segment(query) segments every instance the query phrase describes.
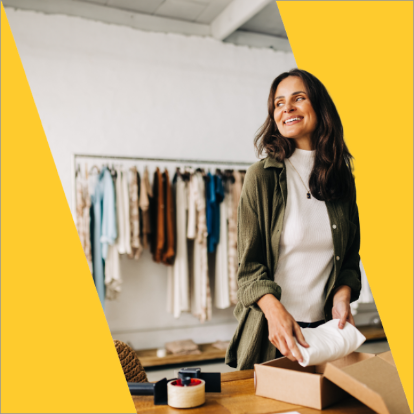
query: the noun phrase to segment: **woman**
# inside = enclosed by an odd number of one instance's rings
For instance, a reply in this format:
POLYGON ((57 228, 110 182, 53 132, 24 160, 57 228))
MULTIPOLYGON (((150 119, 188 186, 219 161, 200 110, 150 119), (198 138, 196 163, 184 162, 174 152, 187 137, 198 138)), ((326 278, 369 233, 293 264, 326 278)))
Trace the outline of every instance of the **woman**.
POLYGON ((358 298, 361 287, 359 263, 360 230, 355 187, 352 171, 351 156, 344 142, 342 125, 334 103, 322 83, 307 71, 295 69, 278 76, 272 83, 268 101, 268 117, 256 136, 255 145, 259 155, 266 153, 267 157, 252 165, 246 174, 238 212, 238 254, 239 260, 238 283, 238 303, 234 312, 239 324, 227 351, 226 364, 239 369, 251 369, 254 365, 284 355, 292 361, 303 360, 295 339, 304 347, 308 347, 299 327, 315 327, 331 319, 339 319, 339 329, 343 328, 346 322, 354 324, 349 304, 358 298))

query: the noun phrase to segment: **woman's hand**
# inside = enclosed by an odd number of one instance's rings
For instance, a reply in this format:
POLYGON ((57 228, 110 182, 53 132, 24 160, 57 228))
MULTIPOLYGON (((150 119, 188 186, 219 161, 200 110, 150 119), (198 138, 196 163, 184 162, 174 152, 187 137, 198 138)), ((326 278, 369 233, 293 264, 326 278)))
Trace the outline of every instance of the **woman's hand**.
POLYGON ((269 340, 282 354, 292 361, 296 361, 303 362, 303 357, 295 341, 295 337, 300 345, 306 348, 310 346, 306 342, 301 330, 299 326, 292 316, 288 313, 282 304, 271 294, 265 295, 257 301, 258 306, 262 309, 268 322, 269 340))
POLYGON ((346 322, 348 322, 355 326, 355 324, 351 310, 350 304, 351 290, 350 286, 340 286, 335 290, 334 295, 333 302, 332 315, 333 319, 340 319, 338 326, 342 330, 344 327, 346 322))

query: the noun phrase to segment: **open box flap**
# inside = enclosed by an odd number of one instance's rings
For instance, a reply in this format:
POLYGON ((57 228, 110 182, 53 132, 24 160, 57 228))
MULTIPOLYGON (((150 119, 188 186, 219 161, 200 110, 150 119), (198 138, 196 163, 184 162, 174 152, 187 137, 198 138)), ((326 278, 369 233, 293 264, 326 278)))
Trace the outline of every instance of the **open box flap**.
POLYGON ((378 413, 383 414, 411 414, 410 410, 404 393, 396 367, 384 359, 389 359, 389 355, 381 358, 377 356, 345 367, 338 367, 332 364, 328 363, 324 372, 325 377, 378 413))
POLYGON ((337 367, 338 368, 342 368, 349 365, 357 363, 370 358, 374 358, 377 354, 366 353, 354 352, 344 357, 334 361, 330 362, 323 363, 316 366, 316 371, 320 373, 324 373, 327 365, 328 363, 333 365, 337 367))
POLYGON ((392 355, 391 351, 388 351, 377 355, 377 357, 382 359, 389 363, 395 367, 396 367, 396 365, 392 356, 392 355))

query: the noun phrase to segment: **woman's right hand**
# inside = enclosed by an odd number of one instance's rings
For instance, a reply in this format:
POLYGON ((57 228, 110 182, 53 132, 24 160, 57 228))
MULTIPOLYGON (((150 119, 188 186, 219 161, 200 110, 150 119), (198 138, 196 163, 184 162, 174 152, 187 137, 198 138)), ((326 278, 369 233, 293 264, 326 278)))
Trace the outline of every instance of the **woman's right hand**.
POLYGON ((305 339, 299 326, 292 316, 290 315, 280 301, 270 294, 266 294, 257 301, 258 306, 262 309, 268 322, 269 340, 280 352, 290 360, 302 362, 303 358, 296 343, 295 338, 300 345, 306 348, 309 347, 305 339))

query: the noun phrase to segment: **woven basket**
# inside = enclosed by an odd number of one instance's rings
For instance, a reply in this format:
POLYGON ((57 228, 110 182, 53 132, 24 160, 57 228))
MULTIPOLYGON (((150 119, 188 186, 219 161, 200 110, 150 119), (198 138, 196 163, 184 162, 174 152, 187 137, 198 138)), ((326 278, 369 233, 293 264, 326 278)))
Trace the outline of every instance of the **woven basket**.
POLYGON ((114 340, 115 347, 117 351, 120 362, 127 382, 148 382, 148 380, 145 371, 140 362, 135 352, 131 347, 119 340, 114 340))

